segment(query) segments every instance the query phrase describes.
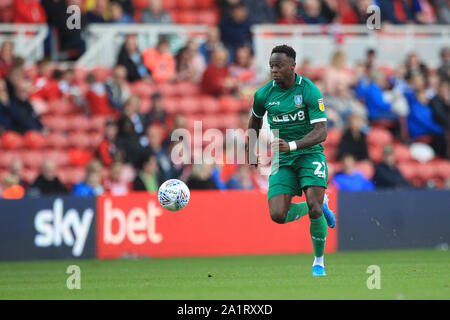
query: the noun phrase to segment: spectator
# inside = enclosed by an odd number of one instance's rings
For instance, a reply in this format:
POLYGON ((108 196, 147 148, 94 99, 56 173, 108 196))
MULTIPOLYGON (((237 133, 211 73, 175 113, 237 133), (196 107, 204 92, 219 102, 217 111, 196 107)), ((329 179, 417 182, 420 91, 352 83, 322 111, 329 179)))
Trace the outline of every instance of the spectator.
POLYGON ((18 159, 15 159, 9 164, 8 169, 8 173, 13 175, 19 178, 19 184, 26 189, 30 186, 28 184, 27 182, 23 180, 23 169, 24 165, 22 160, 18 159))
POLYGON ((251 27, 251 23, 248 17, 248 11, 246 7, 242 4, 237 4, 232 7, 230 17, 225 17, 220 21, 219 26, 221 33, 221 38, 230 55, 232 61, 234 61, 234 57, 233 55, 237 48, 241 46, 252 46, 252 41, 250 27, 251 27))
POLYGON ((13 130, 15 129, 14 124, 14 120, 11 111, 13 107, 10 100, 5 80, 1 78, 0 79, 0 134, 5 130, 13 130))
POLYGON ((111 15, 111 22, 114 23, 132 23, 134 22, 132 16, 125 12, 122 6, 122 4, 116 1, 112 1, 110 5, 111 15))
POLYGON ((191 175, 187 181, 187 186, 192 190, 214 190, 218 188, 212 176, 214 168, 214 164, 201 163, 203 164, 193 164, 191 175))
MULTIPOLYGON (((85 27, 88 22, 88 15, 81 11, 79 28, 67 28, 67 20, 68 16, 67 11, 68 7, 74 5, 81 8, 83 6, 81 0, 40 0, 47 16, 47 23, 57 35, 57 43, 51 42, 51 46, 46 46, 45 51, 46 55, 53 54, 52 50, 55 50, 51 47, 57 47, 58 49, 57 55, 60 60, 75 60, 85 51, 85 44, 82 35, 85 27)), ((106 4, 104 0, 97 1, 100 6, 106 4)))
POLYGON ((109 170, 109 174, 108 178, 104 181, 105 192, 106 192, 112 195, 124 195, 128 194, 130 190, 130 186, 125 180, 123 176, 125 171, 123 171, 124 167, 123 163, 119 161, 115 161, 111 166, 109 170))
POLYGON ((229 67, 229 74, 232 78, 237 80, 237 90, 242 93, 244 90, 249 89, 253 92, 257 84, 256 71, 253 64, 253 58, 250 47, 238 47, 235 54, 236 59, 234 63, 229 67))
POLYGON ((432 146, 437 154, 442 157, 446 157, 444 130, 442 126, 435 121, 433 112, 429 105, 429 101, 424 90, 418 90, 409 100, 410 113, 407 118, 409 133, 410 138, 415 139, 424 136, 433 136, 433 141, 432 146))
POLYGON ((101 183, 101 174, 95 171, 88 171, 87 170, 85 180, 75 185, 72 192, 73 196, 95 196, 103 194, 105 191, 101 183))
POLYGON ((444 47, 446 48, 441 49, 440 58, 441 56, 441 64, 438 69, 438 73, 440 78, 443 80, 450 81, 450 47, 444 47))
POLYGON ((146 121, 147 125, 157 125, 161 126, 165 129, 167 130, 168 129, 169 121, 169 117, 167 113, 164 108, 164 103, 163 96, 158 92, 156 92, 152 95, 151 100, 151 109, 149 113, 148 112, 146 121))
POLYGON ((97 155, 100 160, 105 166, 109 167, 113 162, 118 160, 122 158, 120 151, 116 144, 116 139, 118 131, 117 125, 113 120, 108 120, 105 126, 105 135, 103 140, 102 140, 97 148, 97 155))
POLYGON ((124 43, 120 51, 117 61, 117 65, 122 65, 126 68, 127 72, 127 79, 130 83, 141 79, 145 79, 150 78, 149 70, 147 68, 143 63, 142 56, 138 48, 137 41, 137 36, 134 34, 128 34, 124 43))
POLYGON ((143 114, 139 113, 140 105, 140 97, 132 95, 128 99, 125 104, 123 113, 122 117, 128 118, 132 123, 134 132, 136 133, 140 141, 143 146, 147 145, 147 142, 145 138, 145 130, 147 126, 146 120, 143 114))
POLYGON ((148 6, 142 13, 141 22, 144 23, 149 23, 156 24, 154 23, 164 24, 168 24, 172 23, 172 21, 168 13, 163 9, 161 0, 148 0, 148 6))
POLYGON ((387 88, 388 84, 386 79, 383 73, 378 71, 374 71, 370 76, 370 82, 366 90, 364 99, 367 107, 368 113, 368 117, 370 121, 379 120, 389 120, 396 121, 398 117, 393 111, 391 103, 388 102, 383 95, 383 90, 387 88))
POLYGON ((124 12, 131 17, 133 17, 134 13, 134 9, 133 5, 132 0, 112 0, 112 2, 116 2, 120 4, 124 12))
POLYGON ((158 161, 156 155, 151 154, 143 164, 142 168, 136 176, 133 185, 133 190, 138 191, 157 192, 160 186, 164 181, 159 170, 158 161))
POLYGON ((47 19, 45 12, 39 0, 14 0, 14 23, 19 24, 27 24, 25 23, 34 24, 45 24, 47 19))
POLYGON ((397 24, 412 23, 414 19, 414 17, 406 0, 378 0, 378 4, 380 8, 380 14, 382 22, 397 24))
POLYGON ((375 172, 373 180, 376 188, 395 188, 408 187, 409 183, 405 179, 395 164, 395 160, 393 147, 389 145, 385 145, 383 149, 383 161, 378 164, 375 168, 375 172))
POLYGON ((439 124, 446 130, 450 130, 450 94, 449 81, 444 80, 440 82, 439 87, 437 93, 433 99, 432 98, 429 104, 432 111, 434 120, 439 124))
POLYGON ((206 41, 199 46, 199 52, 203 55, 205 63, 209 63, 213 52, 219 49, 223 49, 225 47, 224 46, 220 39, 220 31, 218 27, 216 26, 209 26, 206 36, 206 41))
POLYGON ((448 0, 433 0, 431 2, 437 15, 437 19, 439 24, 450 24, 450 7, 448 3, 448 0))
POLYGON ((310 24, 321 24, 326 23, 328 22, 326 17, 322 14, 322 2, 318 0, 306 0, 303 2, 303 6, 300 12, 300 16, 305 23, 310 24))
POLYGON ((185 46, 179 50, 176 56, 176 64, 177 80, 182 81, 188 81, 196 83, 201 80, 201 76, 205 69, 205 63, 203 57, 197 50, 197 45, 193 40, 189 40, 185 46))
POLYGON ((170 54, 169 50, 170 44, 166 38, 162 38, 157 44, 156 48, 148 48, 142 53, 143 59, 144 64, 151 73, 152 78, 157 82, 166 82, 173 79, 175 75, 175 62, 174 57, 170 54))
POLYGON ((25 194, 25 190, 19 183, 19 178, 14 175, 8 174, 3 177, 1 186, 2 188, 1 196, 5 199, 19 199, 23 198, 25 194))
POLYGON ((276 17, 275 13, 273 9, 269 4, 267 0, 244 0, 243 2, 247 8, 249 13, 249 19, 252 24, 274 23, 276 21, 276 17))
POLYGON ((227 65, 228 55, 227 51, 223 49, 219 49, 214 52, 212 57, 211 62, 206 69, 204 73, 201 85, 205 93, 218 96, 219 95, 229 93, 235 89, 237 84, 237 80, 232 78, 229 71, 229 66, 227 65))
POLYGON ((344 51, 338 50, 333 55, 330 66, 326 67, 323 78, 325 87, 325 94, 332 96, 336 95, 338 90, 348 90, 355 82, 354 76, 352 74, 346 67, 346 55, 344 51))
POLYGON ((108 97, 108 101, 110 105, 122 113, 123 113, 124 104, 128 100, 130 96, 130 92, 128 88, 127 79, 127 70, 124 66, 120 65, 116 65, 113 70, 112 78, 108 79, 105 85, 107 91, 108 97))
POLYGON ((88 85, 88 90, 86 96, 87 105, 89 110, 91 114, 96 115, 117 115, 118 111, 112 108, 109 102, 107 90, 105 84, 97 80, 94 74, 91 73, 86 76, 86 81, 88 85))
POLYGON ((417 74, 422 74, 425 79, 429 78, 428 77, 428 70, 424 63, 421 62, 418 56, 415 52, 413 52, 408 55, 406 63, 407 70, 406 79, 409 80, 414 76, 417 74))
POLYGON ((156 125, 152 125, 147 128, 146 133, 146 137, 148 141, 148 145, 145 149, 146 154, 149 155, 153 154, 157 157, 160 168, 161 174, 164 180, 175 178, 173 166, 168 149, 163 143, 163 133, 162 128, 156 125))
POLYGON ((349 155, 344 155, 342 159, 343 169, 341 172, 337 172, 333 180, 334 183, 340 191, 370 191, 374 190, 374 186, 372 182, 363 176, 359 171, 355 170, 355 159, 352 155, 348 154, 349 155))
POLYGON ((250 167, 245 165, 239 165, 235 174, 228 180, 227 185, 227 189, 249 190, 251 190, 255 188, 253 184, 250 167))
POLYGON ((339 144, 338 149, 337 158, 342 159, 346 155, 350 154, 358 161, 365 160, 369 159, 368 149, 366 135, 362 130, 362 126, 361 119, 358 115, 353 114, 348 117, 348 129, 344 133, 339 144))
POLYGON ((47 195, 63 195, 68 193, 67 189, 61 182, 58 178, 56 174, 56 165, 53 161, 49 159, 45 159, 42 164, 39 176, 36 179, 31 186, 28 192, 29 196, 37 197, 47 195))
POLYGON ((278 19, 278 24, 289 25, 297 24, 301 24, 304 23, 302 19, 298 17, 297 16, 297 10, 298 10, 296 2, 292 0, 284 0, 280 2, 280 16, 278 19))
POLYGON ((119 119, 118 124, 118 133, 116 141, 116 144, 120 151, 123 155, 124 162, 132 164, 136 168, 140 166, 143 158, 144 154, 141 143, 140 143, 138 134, 135 131, 133 122, 131 121, 129 117, 124 116, 119 119))
POLYGON ((9 76, 9 74, 13 66, 14 58, 14 43, 11 41, 5 41, 1 43, 0 52, 0 77, 5 77, 9 76))
POLYGON ((359 1, 350 2, 348 6, 344 6, 341 21, 342 24, 366 24, 368 17, 367 8, 372 4, 372 0, 357 0, 359 1))
POLYGON ((72 68, 68 68, 62 72, 61 78, 58 83, 58 87, 62 95, 65 99, 70 101, 76 105, 80 107, 85 105, 85 101, 80 88, 76 83, 75 78, 75 73, 72 68))
POLYGON ((45 133, 46 131, 40 120, 40 118, 35 111, 28 98, 29 98, 32 89, 30 81, 25 80, 20 80, 15 88, 14 92, 15 94, 11 101, 12 106, 11 111, 12 119, 13 117, 15 131, 22 133, 32 130, 41 131, 45 133))
POLYGON ((96 0, 95 2, 95 6, 93 10, 90 10, 86 13, 87 23, 102 23, 109 22, 105 18, 107 14, 108 6, 108 0, 96 0))

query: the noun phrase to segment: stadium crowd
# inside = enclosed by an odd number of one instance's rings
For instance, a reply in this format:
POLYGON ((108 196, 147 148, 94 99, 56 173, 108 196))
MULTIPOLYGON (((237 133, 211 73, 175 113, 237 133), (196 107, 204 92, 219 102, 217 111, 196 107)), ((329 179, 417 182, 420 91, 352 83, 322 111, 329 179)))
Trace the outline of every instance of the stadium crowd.
MULTIPOLYGON (((250 27, 253 23, 277 22, 281 24, 300 23, 362 23, 365 19, 364 9, 373 1, 348 1, 341 5, 332 0, 278 1, 222 0, 216 2, 221 16, 211 24, 204 42, 189 40, 176 52, 172 52, 170 37, 161 37, 155 47, 139 48, 136 34, 126 35, 113 69, 97 68, 86 70, 46 58, 29 67, 23 57, 14 55, 14 42, 6 41, 0 44, 0 160, 1 196, 5 198, 59 194, 90 195, 109 193, 120 195, 134 190, 155 192, 163 181, 173 177, 184 180, 191 189, 268 189, 267 177, 262 176, 251 166, 230 164, 205 164, 184 165, 174 163, 170 155, 179 142, 172 142, 170 137, 173 130, 183 128, 192 131, 192 120, 203 120, 204 128, 246 128, 253 93, 267 78, 258 75, 254 66, 250 27)), ((393 70, 377 61, 377 50, 369 50, 363 60, 352 66, 347 65, 345 52, 337 49, 326 66, 317 66, 306 60, 298 62, 297 72, 313 81, 324 95, 327 108, 329 135, 324 145, 329 167, 329 182, 342 190, 356 191, 403 187, 450 187, 450 126, 450 47, 440 51, 441 65, 434 70, 413 51, 393 70)), ((14 3, 13 21, 19 23, 47 23, 58 32, 59 44, 65 59, 75 59, 84 51, 83 30, 88 23, 177 23, 177 11, 161 1, 99 0, 93 1, 19 0, 14 3), (83 29, 65 34, 61 21, 55 21, 70 4, 83 4, 83 29)), ((448 1, 379 1, 384 23, 449 23, 448 1)), ((214 2, 206 1, 210 7, 216 9, 214 2)))

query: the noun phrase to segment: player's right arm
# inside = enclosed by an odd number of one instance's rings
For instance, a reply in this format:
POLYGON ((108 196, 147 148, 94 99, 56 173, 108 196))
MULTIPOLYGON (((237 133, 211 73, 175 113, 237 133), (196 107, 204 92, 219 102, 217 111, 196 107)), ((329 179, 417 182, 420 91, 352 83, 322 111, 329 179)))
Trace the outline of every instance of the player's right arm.
POLYGON ((260 89, 254 94, 254 100, 252 108, 252 112, 249 119, 248 128, 248 137, 249 137, 247 145, 247 159, 248 163, 257 167, 258 163, 258 159, 255 153, 255 148, 259 134, 259 132, 262 126, 263 121, 263 117, 266 111, 264 104, 264 99, 261 95, 260 89))

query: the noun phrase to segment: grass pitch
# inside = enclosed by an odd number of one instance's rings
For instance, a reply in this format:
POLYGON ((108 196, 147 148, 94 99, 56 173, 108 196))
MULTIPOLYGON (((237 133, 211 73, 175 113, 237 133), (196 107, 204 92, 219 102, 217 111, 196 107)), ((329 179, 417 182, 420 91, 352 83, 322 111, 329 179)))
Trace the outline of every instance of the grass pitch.
POLYGON ((23 262, 0 262, 0 299, 315 299, 450 299, 450 253, 446 251, 424 250, 397 250, 393 251, 343 252, 325 255, 327 277, 312 278, 311 273, 312 255, 283 255, 204 258, 141 259, 107 260, 87 260, 23 262), (66 281, 69 276, 66 272, 67 267, 74 264, 81 268, 81 290, 67 290, 66 281), (378 265, 381 269, 381 289, 369 290, 365 284, 370 274, 366 273, 369 265, 378 265))

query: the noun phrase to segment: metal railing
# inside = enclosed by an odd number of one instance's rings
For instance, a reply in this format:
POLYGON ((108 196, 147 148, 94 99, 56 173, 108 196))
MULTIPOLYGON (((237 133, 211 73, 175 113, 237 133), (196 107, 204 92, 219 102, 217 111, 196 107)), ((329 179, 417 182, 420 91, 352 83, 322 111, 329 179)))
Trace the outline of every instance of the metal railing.
POLYGON ((432 67, 437 67, 440 63, 440 49, 446 46, 450 46, 450 25, 421 26, 417 25, 393 26, 383 26, 381 30, 370 30, 364 25, 298 25, 294 26, 278 25, 254 25, 252 28, 256 60, 259 71, 264 72, 268 71, 268 60, 273 47, 280 44, 287 44, 293 46, 297 52, 297 63, 301 63, 305 59, 309 59, 314 65, 329 65, 332 54, 339 48, 346 53, 348 66, 353 66, 356 62, 365 60, 366 51, 370 48, 377 50, 377 62, 393 67, 404 61, 408 53, 415 51, 426 64, 432 67))
POLYGON ((100 65, 109 67, 114 65, 122 45, 127 34, 136 34, 138 37, 138 44, 140 49, 151 47, 155 47, 160 36, 164 35, 169 37, 171 44, 172 51, 175 52, 189 39, 193 38, 199 40, 205 37, 207 29, 207 25, 172 25, 150 24, 131 24, 127 25, 107 24, 93 24, 88 26, 87 35, 87 50, 77 62, 78 66, 91 67, 100 65))
POLYGON ((14 42, 14 50, 15 54, 25 58, 27 64, 31 64, 42 58, 44 54, 44 42, 48 33, 48 29, 47 25, 25 24, 0 24, 0 43, 7 40, 10 40, 14 42))

